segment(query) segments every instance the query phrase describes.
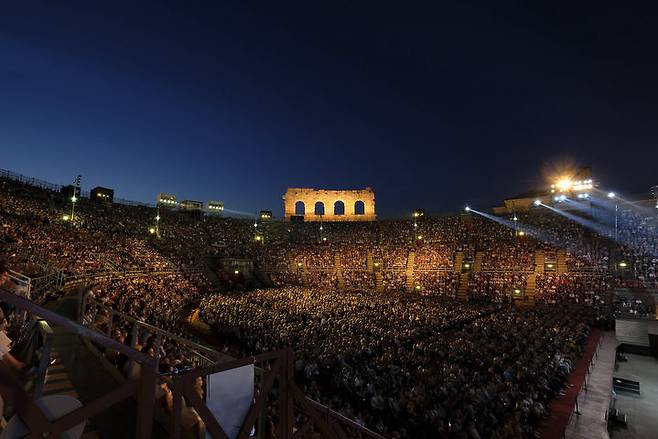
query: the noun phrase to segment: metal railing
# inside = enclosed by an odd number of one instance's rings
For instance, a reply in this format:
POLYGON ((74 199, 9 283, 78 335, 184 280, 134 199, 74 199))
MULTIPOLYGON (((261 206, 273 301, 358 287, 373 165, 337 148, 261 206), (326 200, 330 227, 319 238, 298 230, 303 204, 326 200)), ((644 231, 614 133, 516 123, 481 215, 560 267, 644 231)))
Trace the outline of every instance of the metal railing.
POLYGON ((384 437, 354 422, 323 405, 307 397, 295 384, 293 370, 294 357, 291 349, 285 349, 191 371, 185 375, 173 377, 173 415, 171 421, 171 437, 177 439, 181 438, 182 422, 182 396, 186 398, 205 424, 208 433, 215 439, 227 439, 226 433, 201 397, 194 392, 194 382, 199 377, 204 378, 213 374, 249 365, 259 364, 263 371, 253 402, 239 430, 237 439, 248 439, 251 433, 256 427, 256 423, 263 415, 266 404, 274 397, 278 402, 278 414, 275 425, 276 437, 283 439, 298 439, 308 437, 320 437, 324 439, 364 438, 375 439, 384 439, 384 437))
POLYGON ((596 348, 587 360, 587 368, 582 379, 582 385, 575 397, 572 406, 573 408, 565 425, 562 432, 562 438, 566 439, 566 432, 571 422, 573 415, 580 416, 581 414, 579 406, 579 399, 583 392, 587 393, 588 389, 588 383, 594 367, 598 358, 598 352, 602 344, 603 337, 599 336, 596 348))
POLYGON ((154 358, 139 352, 102 334, 87 328, 6 290, 0 288, 0 300, 8 303, 25 312, 47 321, 49 326, 55 326, 109 349, 119 352, 141 365, 138 380, 130 381, 85 404, 71 412, 51 421, 25 390, 21 382, 13 375, 4 371, 0 372, 0 394, 4 399, 13 401, 15 413, 29 429, 28 437, 59 437, 65 432, 88 419, 105 411, 117 403, 133 396, 137 398, 137 419, 135 437, 142 439, 150 439, 152 433, 156 363, 154 358))
POLYGON ((206 367, 224 361, 232 360, 232 358, 213 349, 167 331, 137 319, 122 312, 116 310, 96 300, 89 298, 87 294, 81 294, 78 298, 79 302, 78 313, 78 322, 84 326, 84 319, 91 316, 88 313, 90 307, 95 307, 93 318, 102 310, 104 315, 108 316, 106 330, 106 334, 109 338, 115 325, 121 321, 128 323, 131 328, 131 347, 136 348, 140 333, 144 331, 156 337, 156 363, 159 363, 160 350, 159 348, 165 340, 171 340, 176 342, 179 347, 184 347, 189 361, 199 367, 206 367))

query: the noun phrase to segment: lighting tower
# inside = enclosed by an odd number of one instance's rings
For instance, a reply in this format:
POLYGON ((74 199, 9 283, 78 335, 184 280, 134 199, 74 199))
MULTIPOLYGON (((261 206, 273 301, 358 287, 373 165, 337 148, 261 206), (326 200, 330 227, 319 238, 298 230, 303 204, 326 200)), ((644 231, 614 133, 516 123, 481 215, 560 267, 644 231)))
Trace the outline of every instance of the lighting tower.
POLYGON ((71 213, 71 222, 74 223, 75 217, 74 218, 75 208, 75 203, 77 202, 77 198, 76 194, 79 193, 80 183, 81 179, 81 175, 77 175, 75 179, 74 180, 73 189, 73 193, 71 199, 72 204, 71 213))
POLYGON ((159 212, 160 208, 158 204, 157 209, 157 213, 155 218, 156 222, 156 235, 159 239, 160 238, 159 223, 159 222, 161 218, 159 212))
POLYGON ((616 194, 613 192, 609 192, 607 196, 609 197, 607 198, 614 199, 615 201, 615 241, 618 242, 618 200, 616 194))

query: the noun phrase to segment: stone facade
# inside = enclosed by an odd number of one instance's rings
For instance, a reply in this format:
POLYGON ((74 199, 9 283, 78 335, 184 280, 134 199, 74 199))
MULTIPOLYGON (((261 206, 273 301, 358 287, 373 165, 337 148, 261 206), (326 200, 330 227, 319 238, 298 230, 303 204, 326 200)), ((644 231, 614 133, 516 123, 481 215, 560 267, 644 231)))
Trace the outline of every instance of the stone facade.
POLYGON ((289 188, 283 197, 286 222, 294 215, 302 215, 305 222, 318 221, 376 221, 375 199, 373 190, 368 187, 362 190, 320 190, 308 188, 289 188))

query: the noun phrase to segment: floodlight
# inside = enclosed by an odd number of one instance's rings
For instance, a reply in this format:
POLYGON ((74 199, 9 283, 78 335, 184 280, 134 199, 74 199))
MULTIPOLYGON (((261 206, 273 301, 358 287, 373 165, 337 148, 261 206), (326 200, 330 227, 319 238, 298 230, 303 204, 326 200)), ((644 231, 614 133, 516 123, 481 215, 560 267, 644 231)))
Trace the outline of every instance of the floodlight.
POLYGON ((235 270, 234 273, 236 275, 240 274, 239 273, 239 270, 235 270))
POLYGON ((68 215, 63 215, 62 218, 64 221, 68 221, 70 218, 70 216, 68 215))
POLYGON ((572 187, 573 182, 568 178, 561 178, 561 179, 557 181, 556 186, 559 190, 563 191, 568 190, 572 187))
POLYGON ((153 227, 149 228, 149 232, 150 234, 154 234, 155 232, 155 228, 151 228, 153 227))
POLYGON ((468 206, 466 206, 465 209, 466 212, 470 212, 471 208, 468 206))
POLYGON ((534 205, 537 206, 541 205, 541 201, 538 199, 534 201, 534 205))
POLYGON ((77 198, 74 194, 71 198, 71 200, 74 204, 77 200, 77 198))
POLYGON ((518 221, 518 217, 516 215, 513 217, 513 221, 518 221))
POLYGON ((607 194, 608 198, 615 198, 616 194, 614 192, 610 192, 607 194))

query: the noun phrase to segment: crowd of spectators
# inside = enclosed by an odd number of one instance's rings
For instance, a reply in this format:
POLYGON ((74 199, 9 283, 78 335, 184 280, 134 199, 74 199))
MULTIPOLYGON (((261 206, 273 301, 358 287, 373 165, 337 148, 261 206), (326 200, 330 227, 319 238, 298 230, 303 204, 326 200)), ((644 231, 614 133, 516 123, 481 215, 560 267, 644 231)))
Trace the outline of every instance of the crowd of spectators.
MULTIPOLYGON (((84 309, 84 322, 125 344, 131 336, 128 323, 110 320, 109 307, 172 333, 187 336, 183 321, 197 305, 227 348, 236 356, 260 353, 286 346, 294 347, 296 376, 309 395, 389 437, 531 437, 551 398, 558 393, 588 334, 593 309, 609 301, 609 286, 655 286, 658 261, 657 218, 634 210, 621 209, 616 235, 598 233, 548 211, 519 213, 517 230, 475 215, 456 215, 358 223, 299 224, 196 215, 149 207, 99 204, 80 198, 73 218, 69 217, 70 202, 61 194, 0 178, 0 244, 11 265, 38 275, 39 266, 49 265, 77 278, 112 271, 111 279, 94 283, 89 296, 98 305, 84 309), (277 287, 246 292, 221 291, 205 273, 208 257, 249 259, 277 287), (538 273, 535 277, 537 309, 517 310, 506 303, 527 288, 538 250, 556 265, 561 250, 566 250, 567 273, 538 273), (480 254, 481 267, 468 274, 469 303, 455 301, 460 276, 454 265, 458 251, 471 263, 480 254), (626 269, 613 277, 614 261, 624 260, 626 269), (374 292, 380 277, 384 292, 374 292), (338 291, 341 276, 346 291, 338 291)), ((139 336, 136 347, 151 356, 160 348, 162 373, 192 366, 192 360, 170 339, 157 346, 153 333, 139 336)), ((641 301, 621 300, 616 303, 619 312, 644 316, 653 311, 641 301)), ((129 378, 135 376, 134 365, 112 352, 105 354, 129 378)))
POLYGON ((587 305, 599 304, 606 301, 606 295, 610 286, 610 279, 605 277, 598 276, 590 274, 566 274, 558 275, 554 273, 543 273, 536 276, 536 292, 535 297, 537 301, 541 301, 547 303, 569 303, 587 305))
POLYGON ((205 297, 201 303, 201 315, 213 327, 219 339, 237 355, 253 355, 287 346, 295 348, 295 376, 310 396, 388 437, 532 437, 536 426, 545 415, 551 398, 561 391, 572 365, 578 357, 589 330, 587 311, 556 306, 520 311, 512 307, 461 303, 439 297, 396 293, 328 293, 319 288, 289 287, 237 295, 224 294, 205 297))

